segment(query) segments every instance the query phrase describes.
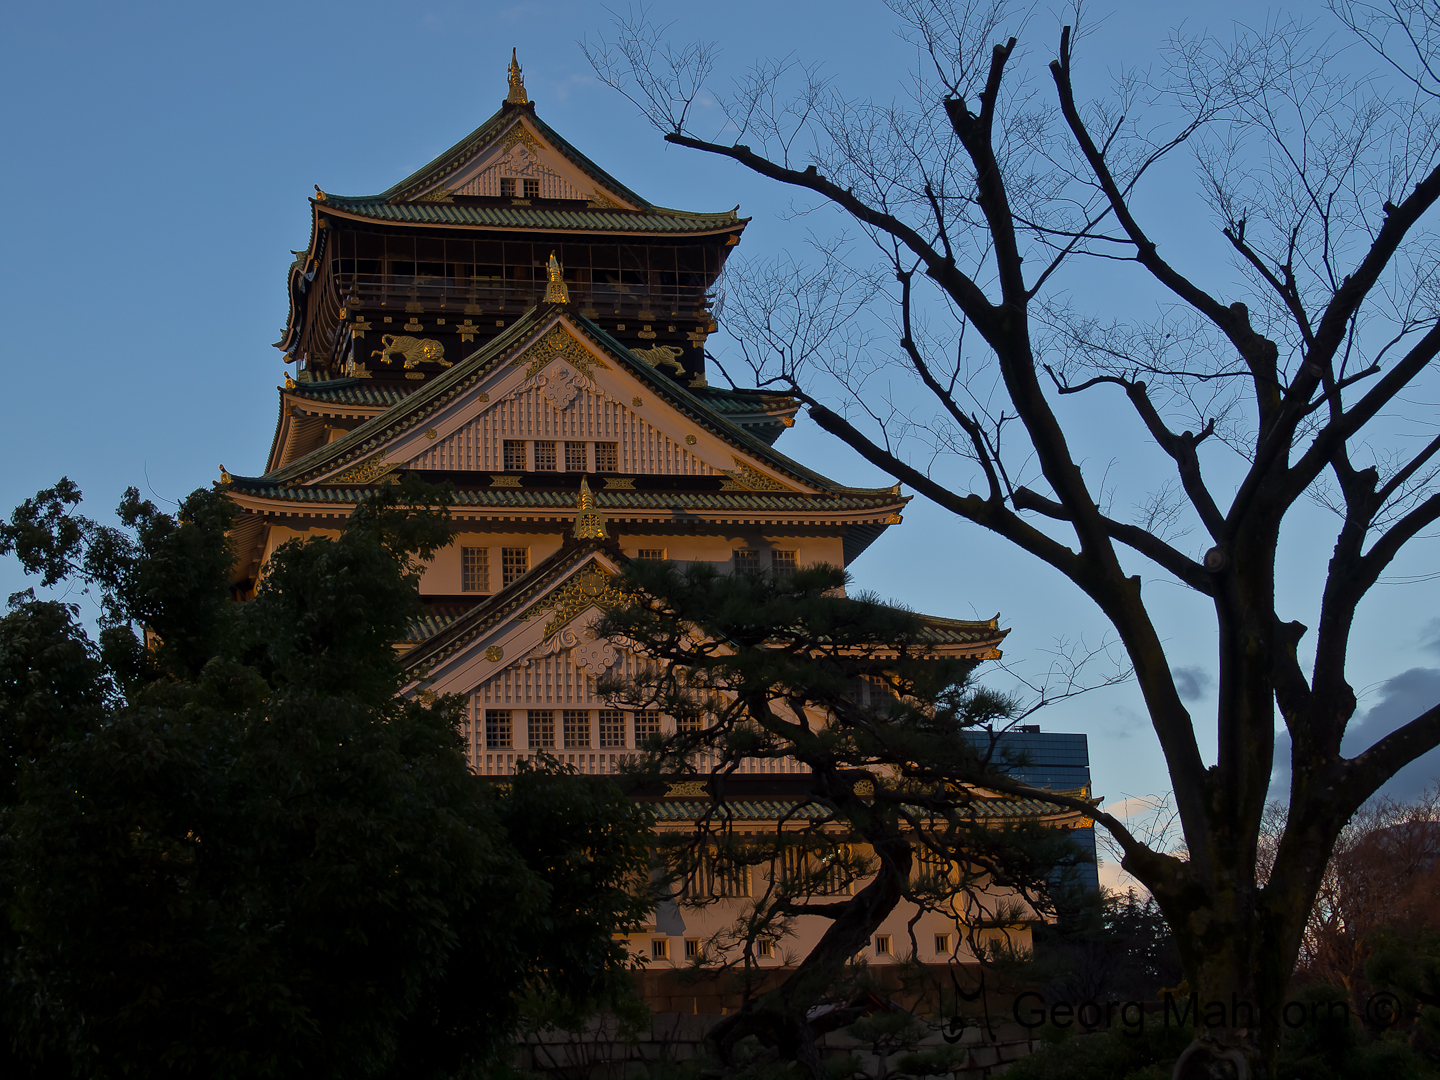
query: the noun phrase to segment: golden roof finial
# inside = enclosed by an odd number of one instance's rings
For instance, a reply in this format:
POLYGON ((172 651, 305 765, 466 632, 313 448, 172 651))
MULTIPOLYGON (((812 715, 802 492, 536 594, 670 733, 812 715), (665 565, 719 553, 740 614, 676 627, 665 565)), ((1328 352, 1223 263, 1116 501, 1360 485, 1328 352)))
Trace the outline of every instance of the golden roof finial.
POLYGON ((522 70, 516 55, 516 50, 512 47, 512 59, 509 66, 508 78, 509 90, 506 99, 506 103, 513 104, 525 104, 529 101, 524 84, 522 70))
POLYGON ((604 539, 608 538, 605 516, 594 508, 592 495, 586 479, 582 477, 576 518, 572 534, 576 539, 604 539))
POLYGON ((548 263, 548 282, 544 300, 548 303, 568 304, 570 300, 568 294, 568 289, 563 279, 563 269, 552 250, 548 263))

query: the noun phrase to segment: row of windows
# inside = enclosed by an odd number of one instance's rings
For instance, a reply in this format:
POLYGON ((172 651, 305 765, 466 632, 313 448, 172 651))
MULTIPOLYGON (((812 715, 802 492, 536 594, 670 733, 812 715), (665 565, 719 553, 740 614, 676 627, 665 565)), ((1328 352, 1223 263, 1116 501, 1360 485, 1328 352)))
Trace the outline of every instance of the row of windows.
MULTIPOLYGON (((461 547, 461 592, 488 592, 492 590, 490 570, 490 549, 483 547, 461 547)), ((501 587, 507 586, 527 572, 530 567, 530 552, 528 547, 502 547, 500 563, 501 573, 501 587)))
MULTIPOLYGON (((484 593, 492 592, 490 549, 486 547, 461 547, 461 591, 484 593)), ((530 549, 526 547, 502 547, 500 559, 500 587, 506 587, 530 570, 530 549)), ((752 549, 737 549, 732 552, 735 570, 760 570, 760 551, 752 549)), ((778 573, 792 573, 797 567, 796 551, 773 550, 770 554, 772 568, 778 573)), ((666 558, 666 548, 649 549, 642 548, 637 551, 638 558, 658 561, 666 558)))
POLYGON ((547 441, 503 440, 503 467, 506 472, 559 471, 563 459, 565 473, 613 473, 618 471, 618 444, 614 442, 547 441))
MULTIPOLYGON (((874 942, 874 951, 877 955, 888 956, 894 955, 892 934, 875 935, 874 942)), ((948 933, 935 933, 934 938, 934 951, 937 956, 946 956, 951 955, 952 951, 951 945, 952 935, 948 933)))
MULTIPOLYGON (((628 744, 627 729, 632 723, 637 746, 660 733, 660 714, 652 710, 630 714, 620 710, 601 709, 592 728, 592 710, 523 710, 528 748, 533 749, 563 748, 568 749, 588 749, 597 744, 592 742, 592 736, 598 737, 598 748, 625 748, 628 744), (557 743, 557 733, 562 741, 557 743)), ((485 738, 487 750, 513 749, 515 729, 521 710, 485 710, 485 738)))
MULTIPOLYGON (((732 549, 733 564, 736 571, 759 571, 761 567, 761 552, 756 549, 732 549)), ((772 569, 778 573, 792 574, 797 568, 797 552, 792 550, 770 550, 770 562, 772 569)))
MULTIPOLYGON (((651 960, 666 960, 670 958, 669 938, 651 938, 651 960)), ((952 952, 951 944, 952 936, 947 933, 936 933, 934 937, 934 952, 937 957, 951 956, 952 952)), ((894 956, 892 935, 875 935, 874 942, 874 952, 881 956, 894 956)), ((702 939, 688 937, 684 942, 685 958, 690 959, 702 957, 705 951, 702 939)), ((755 943, 756 953, 760 958, 772 958, 776 955, 775 944, 773 940, 760 940, 755 943)))

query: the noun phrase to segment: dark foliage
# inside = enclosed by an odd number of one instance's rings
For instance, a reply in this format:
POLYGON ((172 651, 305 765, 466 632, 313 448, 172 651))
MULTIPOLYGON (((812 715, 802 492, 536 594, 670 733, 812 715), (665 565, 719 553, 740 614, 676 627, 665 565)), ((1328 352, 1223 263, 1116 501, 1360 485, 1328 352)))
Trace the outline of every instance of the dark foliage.
POLYGON ((4 903, 1 1064, 6 1076, 451 1076, 475 1074, 507 1046, 517 1026, 520 994, 539 986, 561 995, 620 991, 612 976, 626 961, 610 935, 633 924, 646 902, 620 887, 646 861, 646 821, 615 789, 542 767, 503 792, 468 773, 455 729, 459 700, 415 701, 395 696, 406 679, 392 645, 415 606, 419 562, 449 540, 448 492, 404 480, 359 509, 338 538, 294 541, 275 553, 253 601, 229 600, 231 502, 222 491, 196 491, 172 517, 128 491, 115 529, 75 515, 80 493, 66 481, 28 501, 0 531, 0 545, 51 584, 70 576, 98 591, 102 614, 99 645, 89 641, 72 608, 20 593, 0 623, 0 900, 4 903), (522 825, 542 798, 554 823, 576 812, 584 847, 548 853, 522 825))

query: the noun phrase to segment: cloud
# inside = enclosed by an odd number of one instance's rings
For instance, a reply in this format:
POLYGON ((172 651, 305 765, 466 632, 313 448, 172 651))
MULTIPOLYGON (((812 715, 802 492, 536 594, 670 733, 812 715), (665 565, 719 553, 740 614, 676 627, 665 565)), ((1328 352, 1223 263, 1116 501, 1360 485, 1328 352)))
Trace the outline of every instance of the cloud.
MULTIPOLYGON (((1342 754, 1355 756, 1384 736, 1440 702, 1440 668, 1412 668, 1386 681, 1381 687, 1379 700, 1357 721, 1352 721, 1342 743, 1342 754)), ((1440 778, 1440 748, 1426 754, 1400 770, 1380 789, 1386 795, 1403 801, 1417 798, 1431 783, 1440 778)))
POLYGON ((1433 653, 1440 654, 1440 618, 1432 618, 1421 631, 1420 636, 1422 643, 1420 648, 1433 653))
MULTIPOLYGON (((1371 708, 1351 720, 1342 743, 1342 755, 1353 757, 1387 734, 1411 720, 1440 701, 1440 669, 1412 668, 1384 682, 1381 687, 1379 699, 1371 708)), ((1403 802, 1415 799, 1440 776, 1440 748, 1426 754, 1400 770, 1378 792, 1403 802)), ((1290 765, 1291 743, 1287 732, 1282 729, 1276 733, 1275 760, 1269 798, 1288 801, 1290 785, 1290 765)))
POLYGON ((1197 665, 1172 669, 1172 674, 1179 696, 1186 701, 1195 701, 1205 696, 1214 681, 1208 671, 1197 665))

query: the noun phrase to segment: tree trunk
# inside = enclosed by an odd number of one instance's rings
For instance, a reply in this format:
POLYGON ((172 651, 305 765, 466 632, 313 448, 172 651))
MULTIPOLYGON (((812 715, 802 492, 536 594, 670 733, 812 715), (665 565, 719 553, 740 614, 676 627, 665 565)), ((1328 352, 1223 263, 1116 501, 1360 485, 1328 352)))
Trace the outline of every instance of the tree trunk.
POLYGON ((838 1008, 812 1021, 808 1013, 825 992, 839 980, 847 963, 868 944, 871 936, 901 900, 910 872, 912 858, 909 843, 894 835, 883 839, 864 837, 875 847, 880 866, 873 880, 845 904, 821 939, 782 986, 751 1001, 739 1011, 721 1020, 707 1035, 707 1042, 724 1063, 730 1064, 735 1043, 748 1035, 758 1035, 765 1044, 776 1046, 784 1059, 797 1062, 811 1080, 830 1080, 815 1043, 818 1035, 857 1020, 860 1015, 838 1008))

